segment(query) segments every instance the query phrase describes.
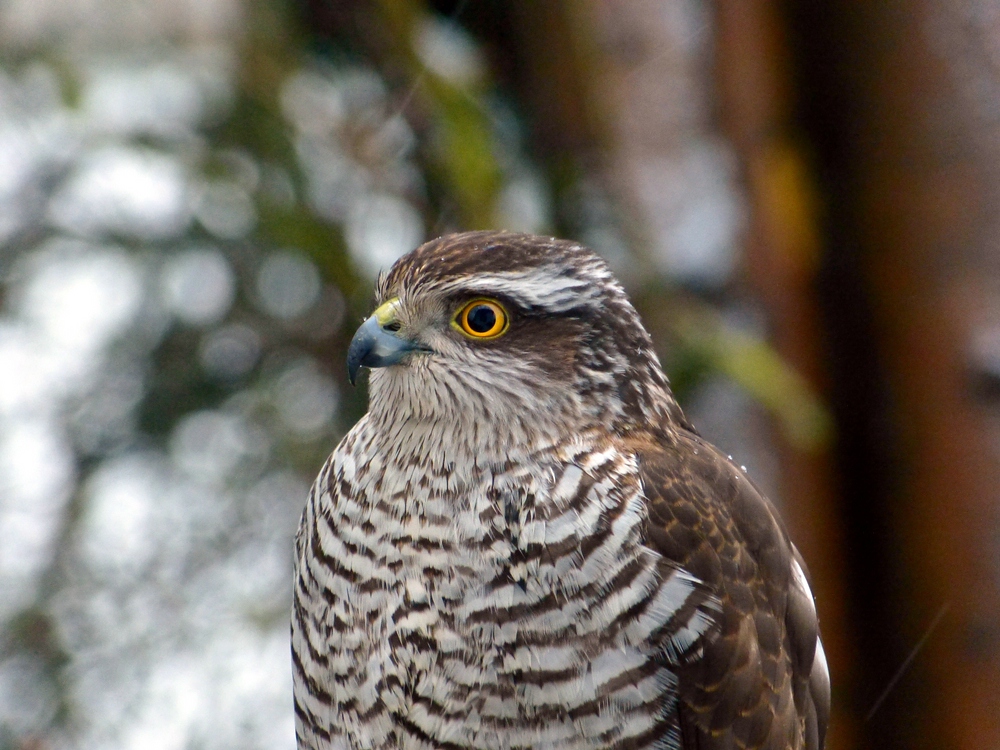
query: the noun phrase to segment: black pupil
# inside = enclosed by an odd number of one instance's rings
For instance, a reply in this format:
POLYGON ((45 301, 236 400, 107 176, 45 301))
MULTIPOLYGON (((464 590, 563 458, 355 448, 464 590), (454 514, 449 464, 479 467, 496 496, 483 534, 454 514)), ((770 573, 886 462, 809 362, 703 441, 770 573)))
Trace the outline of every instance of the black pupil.
POLYGON ((467 313, 467 324, 471 331, 478 333, 486 333, 492 330, 496 323, 497 318, 495 310, 491 306, 485 305, 476 305, 467 313))

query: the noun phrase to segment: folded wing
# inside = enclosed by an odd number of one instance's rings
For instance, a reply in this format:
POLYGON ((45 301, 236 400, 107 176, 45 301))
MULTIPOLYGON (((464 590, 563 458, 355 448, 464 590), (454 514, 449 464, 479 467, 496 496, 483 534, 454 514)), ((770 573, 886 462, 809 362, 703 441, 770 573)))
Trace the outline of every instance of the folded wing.
POLYGON ((706 584, 717 600, 716 622, 687 652, 678 654, 673 643, 664 642, 664 658, 673 662, 678 679, 678 715, 684 750, 721 750, 725 748, 766 748, 770 750, 821 750, 829 713, 829 676, 819 636, 816 610, 803 561, 788 536, 775 508, 732 461, 694 434, 682 431, 671 444, 647 444, 636 448, 643 488, 649 502, 646 545, 706 584))

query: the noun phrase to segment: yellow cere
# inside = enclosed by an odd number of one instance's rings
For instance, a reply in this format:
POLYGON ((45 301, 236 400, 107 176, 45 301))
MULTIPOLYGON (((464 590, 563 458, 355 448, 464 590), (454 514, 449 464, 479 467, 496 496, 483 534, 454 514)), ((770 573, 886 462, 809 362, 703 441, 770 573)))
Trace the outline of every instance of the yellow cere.
POLYGON ((383 327, 395 320, 397 310, 399 306, 399 297, 394 297, 381 305, 372 314, 376 319, 379 325, 383 327))

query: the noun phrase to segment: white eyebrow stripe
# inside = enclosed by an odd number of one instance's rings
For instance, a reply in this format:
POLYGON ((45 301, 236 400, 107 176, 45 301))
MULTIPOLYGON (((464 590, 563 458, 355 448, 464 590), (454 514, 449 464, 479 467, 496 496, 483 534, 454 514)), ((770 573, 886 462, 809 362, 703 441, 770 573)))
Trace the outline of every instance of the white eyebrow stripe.
POLYGON ((602 287, 588 279, 569 277, 557 272, 535 268, 528 271, 518 271, 498 273, 483 273, 453 281, 442 285, 442 291, 447 292, 457 289, 465 291, 488 293, 507 296, 526 306, 541 307, 557 312, 582 306, 594 306, 600 302, 602 287))

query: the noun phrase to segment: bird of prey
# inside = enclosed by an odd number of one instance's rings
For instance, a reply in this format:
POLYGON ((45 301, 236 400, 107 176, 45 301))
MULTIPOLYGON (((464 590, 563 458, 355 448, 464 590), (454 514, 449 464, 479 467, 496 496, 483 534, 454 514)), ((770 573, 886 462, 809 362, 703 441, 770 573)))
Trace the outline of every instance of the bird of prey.
POLYGON ((312 750, 505 750, 822 748, 829 710, 829 678, 806 568, 775 509, 742 470, 694 431, 673 398, 648 334, 619 282, 599 256, 573 242, 514 233, 478 232, 443 236, 403 256, 377 283, 375 312, 360 326, 347 352, 350 379, 370 367, 369 410, 339 444, 315 481, 297 536, 292 629, 294 700, 298 746, 312 750))

